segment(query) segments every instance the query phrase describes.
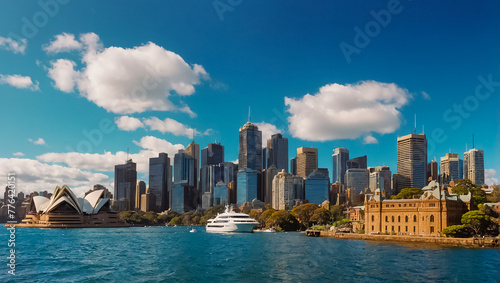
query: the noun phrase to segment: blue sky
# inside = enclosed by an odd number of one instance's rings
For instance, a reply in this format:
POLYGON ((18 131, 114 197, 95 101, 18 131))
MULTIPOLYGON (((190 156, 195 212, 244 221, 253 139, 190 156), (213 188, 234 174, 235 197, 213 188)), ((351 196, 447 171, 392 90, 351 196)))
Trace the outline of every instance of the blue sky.
MULTIPOLYGON (((396 173, 396 138, 412 132, 416 113, 418 133, 424 125, 429 141, 429 159, 439 158, 449 151, 463 154, 466 146, 471 147, 473 132, 476 147, 485 150, 485 168, 500 171, 499 150, 499 31, 499 4, 495 1, 399 1, 324 1, 312 4, 305 1, 228 1, 215 1, 121 1, 119 6, 113 1, 50 1, 49 11, 32 1, 3 2, 0 16, 0 85, 3 107, 1 114, 0 171, 17 171, 21 190, 51 190, 62 182, 82 190, 97 182, 111 185, 113 165, 127 151, 140 162, 163 148, 171 153, 190 143, 189 131, 194 128, 199 133, 195 138, 201 149, 216 139, 224 145, 226 161, 235 161, 238 155, 238 129, 247 121, 248 105, 252 107, 252 122, 261 123, 268 133, 277 128, 289 139, 289 158, 294 157, 296 148, 302 146, 318 147, 319 151, 319 166, 331 169, 331 154, 334 147, 347 147, 352 157, 368 154, 368 166, 388 165, 396 173), (150 54, 162 54, 161 67, 167 69, 152 73, 149 83, 162 82, 145 97, 150 103, 142 107, 137 103, 130 103, 125 96, 134 88, 134 78, 139 81, 149 74, 140 71, 155 63, 150 54), (368 26, 368 41, 356 45, 357 27, 365 33, 368 26), (59 59, 61 63, 72 62, 75 76, 68 78, 59 59), (347 59, 341 48, 343 43, 358 49, 347 59), (113 130, 105 132, 99 126, 102 121, 112 123, 113 130), (375 23, 376 15, 388 15, 384 24, 375 23), (125 116, 121 128, 114 121, 125 116), (82 131, 93 133, 94 143, 82 131), (57 35, 67 40, 55 44, 57 35), (46 144, 34 144, 40 137, 46 144), (380 111, 386 116, 378 123, 380 111), (461 115, 455 107, 466 109, 461 115), (8 38, 20 43, 15 47, 8 38), (27 28, 31 23, 36 30, 27 28)), ((498 178, 500 174, 489 170, 489 178, 498 178)))

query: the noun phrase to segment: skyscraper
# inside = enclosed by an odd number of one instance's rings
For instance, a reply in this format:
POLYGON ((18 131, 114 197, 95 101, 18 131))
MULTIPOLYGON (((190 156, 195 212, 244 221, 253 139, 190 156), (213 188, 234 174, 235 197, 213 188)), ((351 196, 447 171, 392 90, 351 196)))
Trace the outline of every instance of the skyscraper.
POLYGON ((282 172, 280 172, 275 176, 273 180, 272 191, 272 206, 274 209, 281 210, 285 209, 289 210, 293 208, 296 200, 303 199, 303 192, 304 182, 303 178, 299 176, 295 176, 282 170, 282 172))
POLYGON ((209 145, 205 148, 201 150, 201 168, 202 168, 209 165, 215 165, 224 162, 224 146, 223 146, 219 143, 213 143, 211 144, 207 144, 209 145))
POLYGON ((297 175, 297 162, 296 158, 292 158, 291 160, 290 158, 290 173, 293 175, 297 175))
POLYGON ((480 186, 484 185, 485 176, 484 175, 484 151, 482 150, 473 148, 468 151, 464 153, 463 167, 463 171, 464 177, 472 181, 476 186, 480 186))
POLYGON ((384 196, 389 197, 392 193, 393 195, 391 182, 392 173, 388 166, 379 166, 375 167, 368 167, 369 173, 369 188, 372 194, 376 189, 380 189, 381 192, 385 191, 384 196))
POLYGON ((264 201, 267 205, 272 203, 272 185, 274 177, 277 175, 278 171, 276 167, 277 166, 272 165, 270 166, 264 170, 263 174, 264 186, 264 201))
POLYGON ((310 174, 315 170, 318 169, 318 148, 313 148, 301 147, 297 149, 297 158, 296 156, 297 164, 297 175, 305 179, 310 174))
POLYGON ((138 211, 140 210, 141 206, 141 195, 146 193, 146 186, 145 182, 141 180, 137 180, 135 196, 135 210, 138 211))
POLYGON ((432 161, 427 164, 427 174, 428 181, 433 180, 437 180, 438 178, 438 164, 436 161, 432 161))
POLYGON ((261 172, 262 170, 262 134, 258 127, 249 121, 244 126, 239 129, 239 170, 243 170, 247 168, 261 172))
POLYGON ((346 169, 367 169, 367 156, 365 155, 363 156, 351 159, 348 160, 347 163, 346 169))
POLYGON ((462 179, 463 175, 462 169, 463 170, 462 160, 459 159, 459 157, 458 153, 448 153, 443 157, 441 157, 441 174, 444 174, 448 176, 450 182, 451 181, 457 181, 461 179, 462 179))
POLYGON ((366 169, 348 169, 346 172, 345 176, 346 184, 346 188, 351 190, 351 198, 352 200, 354 194, 358 194, 365 193, 365 189, 369 188, 369 171, 366 169))
POLYGON ((397 188, 395 189, 399 192, 403 188, 413 187, 422 188, 427 184, 426 172, 427 166, 427 140, 425 134, 411 134, 397 138, 397 172, 401 177, 399 185, 403 187, 397 188))
POLYGON ((237 200, 238 206, 246 202, 251 202, 258 197, 258 184, 259 180, 258 175, 258 171, 252 169, 247 167, 247 168, 239 170, 237 174, 237 200))
POLYGON ((288 173, 288 139, 282 137, 282 134, 278 133, 271 136, 271 139, 267 140, 268 156, 268 160, 267 165, 264 169, 269 167, 273 165, 280 171, 284 170, 288 173))
POLYGON ((329 188, 330 190, 329 174, 326 170, 326 172, 318 170, 314 170, 308 177, 304 182, 305 184, 305 198, 311 203, 321 205, 325 200, 329 200, 329 188))
POLYGON ((171 199, 171 210, 181 213, 196 209, 198 205, 198 193, 195 186, 195 165, 194 158, 184 150, 179 150, 174 157, 174 187, 172 188, 171 199))
POLYGON ((347 162, 349 159, 349 152, 347 149, 343 148, 336 148, 334 149, 334 153, 332 156, 333 163, 332 172, 332 182, 335 183, 345 184, 345 173, 347 169, 347 162))
POLYGON ((131 159, 126 161, 126 164, 120 165, 115 165, 114 195, 115 206, 119 211, 128 210, 133 210, 135 207, 135 195, 137 179, 136 163, 134 163, 131 159))
POLYGON ((172 170, 170 162, 170 159, 166 153, 160 153, 158 157, 149 159, 149 193, 155 196, 155 203, 150 203, 149 206, 153 211, 157 212, 161 212, 170 208, 169 204, 170 202, 171 183, 172 181, 172 170))

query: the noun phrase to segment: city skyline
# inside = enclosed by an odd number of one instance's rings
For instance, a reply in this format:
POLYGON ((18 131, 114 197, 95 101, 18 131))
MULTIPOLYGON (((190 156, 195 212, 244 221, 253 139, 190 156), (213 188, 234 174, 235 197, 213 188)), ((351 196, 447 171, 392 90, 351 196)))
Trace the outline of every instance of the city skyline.
MULTIPOLYGON (((354 27, 363 27, 373 19, 370 12, 385 9, 383 5, 372 3, 358 10, 348 19, 339 12, 349 8, 343 3, 322 3, 313 10, 296 3, 283 7, 268 3, 271 12, 260 15, 270 31, 248 24, 258 10, 258 4, 244 3, 220 20, 217 13, 198 13, 212 8, 211 3, 189 8, 194 10, 183 18, 177 14, 189 5, 154 4, 165 17, 157 17, 150 29, 138 18, 116 15, 115 21, 131 23, 112 30, 100 24, 108 20, 100 13, 113 10, 111 4, 101 3, 93 10, 78 3, 66 4, 44 25, 31 34, 23 34, 24 18, 43 10, 37 6, 21 11, 21 3, 7 3, 13 12, 1 18, 0 37, 15 40, 21 45, 0 45, 0 89, 6 106, 0 122, 7 135, 0 144, 0 171, 5 175, 12 170, 18 174, 19 189, 24 192, 50 190, 65 183, 81 195, 97 183, 112 189, 114 166, 130 158, 137 163, 138 179, 148 182, 149 159, 164 151, 172 159, 179 149, 184 149, 193 139, 203 148, 216 140, 225 147, 225 161, 235 162, 238 158, 238 130, 247 120, 246 109, 252 107, 251 121, 262 131, 263 147, 270 135, 279 132, 288 140, 288 159, 294 158, 298 147, 318 148, 318 167, 332 171, 333 148, 348 148, 351 157, 368 155, 368 167, 387 165, 396 174, 396 138, 415 132, 415 115, 418 134, 424 129, 429 141, 428 160, 439 160, 447 153, 458 153, 463 160, 463 153, 472 148, 472 133, 476 136, 475 147, 484 151, 485 180, 487 184, 499 179, 498 116, 498 52, 489 42, 496 34, 494 17, 472 15, 475 19, 462 24, 461 19, 466 7, 449 7, 435 2, 436 11, 426 11, 428 18, 436 20, 420 24, 423 33, 404 34, 405 30, 415 28, 412 19, 424 10, 411 3, 404 3, 404 17, 393 16, 393 21, 348 61, 338 46, 343 42, 353 45, 354 27), (314 17, 320 11, 329 11, 344 22, 340 30, 336 23, 308 20, 309 28, 299 26, 283 15, 314 17), (99 81, 91 71, 110 72, 100 62, 117 63, 130 80, 119 79, 121 86, 112 83, 113 76, 104 76, 99 81), (158 62, 178 66, 180 81, 175 80, 145 58, 152 53, 158 62), (119 96, 120 92, 131 93, 137 86, 149 91, 142 104, 119 96), (362 115, 365 119, 346 119, 340 112, 354 113, 366 105, 371 106, 362 115), (462 31, 462 36, 442 34, 451 27, 462 31), (134 52, 141 60, 124 61, 125 56, 134 52), (174 21, 184 26, 183 32, 170 29, 174 21), (82 18, 81 23, 62 24, 70 18, 82 18), (447 21, 439 20, 445 7, 449 11, 447 21), (334 111, 330 120, 319 114, 334 111), (319 113, 312 113, 306 105, 314 105, 319 113), (160 85, 151 92, 147 88, 154 83, 160 85), (403 48, 404 54, 388 52, 403 48), (317 45, 332 46, 318 50, 317 45), (74 79, 83 74, 87 80, 74 79), (477 52, 477 46, 484 48, 483 52, 477 52), (357 98, 355 105, 348 97, 357 98)), ((489 15, 494 9, 490 3, 468 4, 480 14, 489 15)), ((139 4, 126 3, 129 7, 141 12, 139 4)))

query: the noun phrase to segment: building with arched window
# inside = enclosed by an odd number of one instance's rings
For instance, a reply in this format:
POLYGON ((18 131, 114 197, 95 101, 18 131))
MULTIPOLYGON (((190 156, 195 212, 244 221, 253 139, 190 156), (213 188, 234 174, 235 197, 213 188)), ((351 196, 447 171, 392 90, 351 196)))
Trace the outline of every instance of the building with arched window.
POLYGON ((375 195, 367 195, 365 199, 365 233, 395 233, 409 235, 440 236, 443 229, 451 225, 455 225, 460 224, 462 215, 470 209, 471 194, 465 195, 461 195, 451 194, 446 190, 441 189, 436 181, 431 181, 428 186, 423 188, 423 193, 420 198, 410 199, 386 199, 380 194, 380 190, 376 190, 375 195))

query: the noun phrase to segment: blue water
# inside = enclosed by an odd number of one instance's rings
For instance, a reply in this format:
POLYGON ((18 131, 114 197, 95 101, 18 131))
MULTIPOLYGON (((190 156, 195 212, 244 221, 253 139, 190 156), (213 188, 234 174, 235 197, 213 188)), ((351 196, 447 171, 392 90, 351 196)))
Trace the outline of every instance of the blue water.
MULTIPOLYGON (((7 275, 8 267, 4 263, 0 269, 0 282, 155 282, 159 281, 168 282, 219 282, 223 281, 254 282, 264 281, 339 282, 380 282, 384 281, 405 282, 443 281, 452 282, 500 282, 500 249, 488 249, 444 248, 435 246, 419 247, 325 238, 311 238, 297 232, 289 233, 217 234, 205 233, 204 228, 197 226, 197 233, 189 233, 190 227, 135 227, 114 229, 17 229, 16 234, 16 276, 7 275)), ((8 231, 3 227, 0 234, 0 257, 7 263, 8 250, 7 245, 8 231)))

